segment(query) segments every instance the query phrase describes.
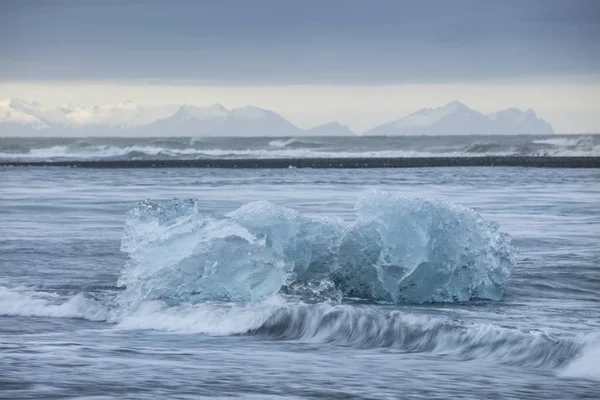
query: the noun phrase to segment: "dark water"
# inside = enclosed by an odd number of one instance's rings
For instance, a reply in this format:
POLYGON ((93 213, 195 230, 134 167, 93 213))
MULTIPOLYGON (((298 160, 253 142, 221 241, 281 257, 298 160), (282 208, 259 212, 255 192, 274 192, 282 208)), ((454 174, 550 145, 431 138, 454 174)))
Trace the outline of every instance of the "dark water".
POLYGON ((399 170, 80 170, 68 168, 7 168, 0 170, 0 398, 14 399, 113 398, 251 398, 425 399, 432 398, 498 399, 597 398, 600 388, 600 172, 591 169, 459 168, 399 170), (196 197, 204 211, 227 212, 253 200, 268 200, 312 215, 351 218, 356 197, 365 188, 376 188, 399 194, 435 197, 473 208, 511 235, 520 257, 508 283, 503 301, 407 306, 348 301, 309 304, 278 297, 250 304, 212 302, 171 306, 152 300, 121 314, 115 300, 124 289, 115 286, 126 261, 119 249, 126 211, 143 199, 162 201, 177 197, 196 197))
POLYGON ((423 157, 524 156, 600 156, 600 135, 561 135, 539 136, 524 136, 394 137, 308 137, 286 138, 196 138, 184 137, 162 138, 24 138, 0 137, 0 161, 70 160, 108 159, 123 160, 166 159, 257 158, 382 157, 423 157))

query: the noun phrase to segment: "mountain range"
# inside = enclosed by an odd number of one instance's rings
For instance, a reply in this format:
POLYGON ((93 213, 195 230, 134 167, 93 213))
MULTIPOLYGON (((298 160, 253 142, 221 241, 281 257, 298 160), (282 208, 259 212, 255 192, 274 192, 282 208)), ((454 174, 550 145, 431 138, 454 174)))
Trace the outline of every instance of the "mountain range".
MULTIPOLYGON (((332 136, 357 135, 348 127, 335 121, 306 130, 300 129, 273 111, 251 106, 236 108, 230 110, 219 104, 207 107, 198 107, 190 105, 150 107, 143 107, 131 101, 122 102, 114 105, 85 107, 74 105, 47 107, 35 102, 13 99, 0 102, 0 136, 160 136, 332 136)), ((524 111, 512 108, 485 115, 459 102, 453 102, 438 108, 426 108, 402 118, 377 126, 362 134, 387 136, 410 135, 467 135, 498 134, 552 134, 553 130, 550 124, 537 117, 532 109, 524 111)))
POLYGON ((474 110, 459 102, 455 101, 439 108, 426 108, 403 118, 377 126, 366 133, 368 135, 455 135, 502 134, 554 134, 553 128, 546 121, 539 119, 533 110, 529 109, 524 112, 515 108, 511 108, 486 115, 474 110))

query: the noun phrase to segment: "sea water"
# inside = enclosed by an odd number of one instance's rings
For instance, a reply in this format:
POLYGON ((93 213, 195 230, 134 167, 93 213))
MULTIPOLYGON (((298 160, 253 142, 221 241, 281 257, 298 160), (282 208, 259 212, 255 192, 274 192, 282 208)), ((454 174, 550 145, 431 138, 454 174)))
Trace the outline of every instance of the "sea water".
MULTIPOLYGON (((597 398, 600 390, 600 174, 597 170, 504 168, 451 168, 396 170, 256 170, 152 169, 110 170, 66 168, 9 168, 0 169, 0 398, 194 398, 391 398, 515 398, 597 398), (359 297, 337 292, 336 283, 326 279, 308 284, 299 291, 267 291, 257 298, 220 298, 151 296, 129 303, 123 301, 136 282, 123 279, 131 265, 131 253, 122 248, 130 213, 145 200, 161 208, 174 198, 191 200, 201 215, 227 216, 256 202, 311 220, 335 222, 347 227, 357 223, 356 205, 374 190, 397 199, 426 199, 473 213, 511 238, 510 247, 515 260, 500 298, 442 298, 443 302, 359 297)), ((268 237, 246 225, 252 245, 266 246, 268 237)), ((227 235, 227 253, 241 262, 235 252, 247 245, 227 235)), ((411 234, 399 229, 390 236, 394 243, 411 234)), ((484 244, 476 254, 493 254, 494 248, 484 244)), ((400 228, 405 220, 391 216, 392 227, 400 228)), ((158 286, 148 276, 143 270, 140 282, 158 286)), ((178 257, 177 249, 156 254, 178 257)), ((186 284, 185 277, 177 277, 178 284, 186 284)))
POLYGON ((600 135, 519 135, 481 136, 447 136, 347 137, 288 137, 284 138, 262 137, 153 137, 146 138, 128 137, 53 138, 0 137, 0 162, 31 161, 106 160, 162 160, 231 158, 235 159, 296 158, 333 158, 422 157, 467 157, 502 156, 600 156, 600 135))

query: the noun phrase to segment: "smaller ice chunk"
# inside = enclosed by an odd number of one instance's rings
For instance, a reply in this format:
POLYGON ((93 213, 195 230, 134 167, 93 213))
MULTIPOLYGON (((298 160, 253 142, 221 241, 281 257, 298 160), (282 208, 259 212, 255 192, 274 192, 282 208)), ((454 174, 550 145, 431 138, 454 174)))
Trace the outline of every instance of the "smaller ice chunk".
POLYGON ((251 232, 231 217, 199 213, 196 201, 184 200, 174 200, 162 206, 151 202, 143 202, 128 213, 121 249, 130 255, 126 268, 120 277, 120 283, 128 288, 121 300, 128 304, 136 304, 145 299, 161 299, 172 305, 188 301, 208 301, 212 300, 243 301, 259 300, 277 292, 285 282, 286 274, 283 254, 265 243, 266 237, 259 232, 251 232))

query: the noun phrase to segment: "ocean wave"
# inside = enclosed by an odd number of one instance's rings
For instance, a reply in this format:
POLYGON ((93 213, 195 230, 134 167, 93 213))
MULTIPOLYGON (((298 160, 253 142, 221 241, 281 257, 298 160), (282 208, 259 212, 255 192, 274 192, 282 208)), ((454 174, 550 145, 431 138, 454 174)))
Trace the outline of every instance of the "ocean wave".
POLYGON ((152 330, 165 332, 219 336, 249 336, 279 341, 293 340, 308 343, 321 343, 363 349, 388 348, 410 353, 423 353, 463 360, 486 359, 505 364, 555 370, 560 376, 581 379, 600 380, 596 366, 600 351, 599 336, 557 336, 543 331, 470 322, 441 315, 421 315, 408 310, 394 310, 387 306, 339 304, 328 302, 309 304, 278 296, 259 302, 241 303, 221 302, 187 303, 171 306, 162 301, 144 301, 130 309, 115 308, 114 297, 101 301, 91 298, 85 293, 63 296, 49 292, 42 292, 23 287, 13 288, 0 286, 0 316, 72 318, 109 323, 113 330, 152 330))
POLYGON ((593 136, 579 136, 581 137, 569 138, 553 138, 534 140, 532 144, 542 145, 542 149, 536 149, 532 151, 533 155, 544 156, 600 156, 600 143, 597 144, 593 136))
POLYGON ((504 144, 500 144, 495 142, 486 142, 478 141, 471 144, 462 151, 470 156, 479 154, 486 155, 503 156, 514 155, 516 152, 514 147, 508 147, 504 144))
POLYGON ((0 159, 12 161, 29 161, 42 160, 46 161, 59 160, 83 160, 112 159, 129 160, 167 158, 180 159, 233 158, 255 158, 259 159, 280 158, 348 158, 428 157, 443 156, 451 157, 460 156, 460 153, 442 153, 394 150, 378 151, 321 151, 302 148, 287 148, 283 147, 274 149, 226 149, 216 148, 208 149, 186 148, 181 149, 156 146, 128 146, 124 147, 110 146, 90 146, 83 148, 58 145, 45 148, 28 149, 21 151, 12 148, 0 151, 0 159))
POLYGON ((104 145, 101 146, 88 144, 84 146, 59 145, 43 148, 26 149, 28 150, 22 153, 14 152, 0 152, 0 159, 19 160, 50 160, 67 159, 71 160, 90 159, 108 159, 121 157, 125 159, 136 159, 136 156, 171 156, 175 157, 186 156, 191 156, 198 154, 198 150, 193 148, 175 149, 149 145, 145 146, 136 145, 123 147, 104 145))
POLYGON ((541 144, 545 144, 564 148, 578 146, 582 144, 582 143, 586 143, 593 142, 592 138, 588 136, 584 136, 580 137, 568 138, 563 137, 557 138, 550 138, 534 140, 533 139, 532 143, 541 144))
POLYGON ((100 301, 87 297, 83 292, 66 298, 55 293, 36 291, 32 289, 23 287, 11 288, 4 286, 0 286, 0 316, 48 317, 57 318, 75 318, 86 319, 92 321, 106 321, 109 315, 108 308, 100 301))
POLYGON ((279 139, 270 141, 268 144, 269 147, 282 148, 288 147, 299 148, 316 148, 321 147, 324 145, 318 142, 312 141, 303 140, 296 138, 291 138, 289 139, 279 139))
POLYGON ((186 303, 171 307, 162 301, 144 301, 132 309, 122 310, 114 314, 111 320, 117 329, 130 330, 153 330, 169 332, 206 334, 216 336, 225 336, 246 334, 250 331, 258 328, 268 320, 278 308, 286 302, 280 298, 275 297, 263 302, 257 303, 228 303, 224 302, 186 303))
POLYGON ((272 147, 276 147, 280 148, 281 147, 285 147, 295 142, 297 140, 294 138, 290 138, 292 139, 280 140, 273 140, 268 143, 268 145, 272 147))
POLYGON ((565 371, 572 371, 581 362, 578 358, 585 347, 582 342, 573 337, 557 337, 538 330, 526 330, 487 324, 470 323, 441 316, 427 316, 372 306, 348 305, 324 303, 315 304, 287 303, 279 297, 263 303, 213 303, 187 304, 171 307, 157 301, 145 302, 121 319, 115 326, 119 329, 145 329, 172 332, 205 334, 218 336, 247 335, 265 338, 269 340, 288 340, 321 343, 365 349, 390 348, 413 353, 426 353, 460 359, 488 359, 507 364, 551 369, 574 365, 565 371))
POLYGON ((249 330, 249 334, 264 336, 274 339, 328 342, 338 345, 365 348, 393 347, 409 352, 424 352, 467 359, 492 357, 497 360, 511 364, 553 368, 564 365, 577 354, 581 346, 576 340, 554 337, 542 331, 502 327, 491 324, 478 324, 438 317, 431 317, 396 311, 386 311, 373 307, 319 304, 315 305, 297 305, 278 308, 260 327, 249 330))
POLYGON ((48 140, 38 143, 8 142, 0 147, 0 159, 15 161, 89 160, 106 159, 132 160, 147 159, 164 159, 257 158, 261 159, 276 158, 406 158, 439 157, 528 156, 600 156, 600 144, 594 136, 589 136, 546 138, 542 139, 504 138, 493 137, 474 141, 439 141, 434 143, 422 138, 354 138, 351 144, 338 139, 309 140, 304 138, 274 139, 267 141, 263 138, 251 139, 232 139, 170 138, 142 139, 137 143, 132 144, 132 140, 119 139, 124 142, 119 146, 119 140, 105 140, 105 144, 94 144, 92 140, 61 140, 48 147, 48 140))

